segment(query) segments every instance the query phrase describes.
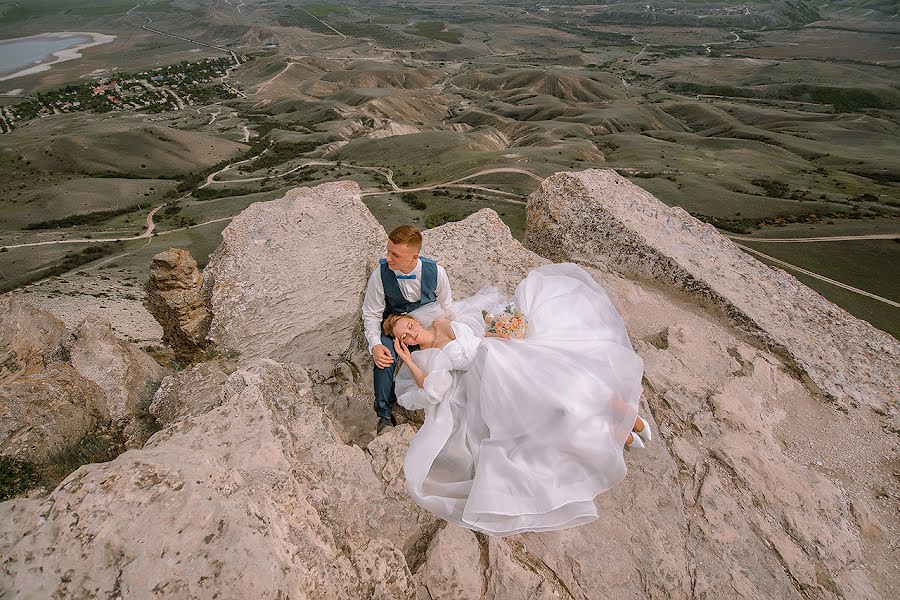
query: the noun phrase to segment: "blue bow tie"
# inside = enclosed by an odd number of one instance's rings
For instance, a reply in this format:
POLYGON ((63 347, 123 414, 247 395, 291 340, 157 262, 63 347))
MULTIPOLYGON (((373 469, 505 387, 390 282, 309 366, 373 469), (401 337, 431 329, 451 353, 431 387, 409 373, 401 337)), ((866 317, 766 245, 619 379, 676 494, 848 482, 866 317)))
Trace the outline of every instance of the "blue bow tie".
POLYGON ((408 280, 412 279, 413 280, 417 279, 416 274, 403 275, 399 275, 395 274, 396 279, 399 280, 408 280))

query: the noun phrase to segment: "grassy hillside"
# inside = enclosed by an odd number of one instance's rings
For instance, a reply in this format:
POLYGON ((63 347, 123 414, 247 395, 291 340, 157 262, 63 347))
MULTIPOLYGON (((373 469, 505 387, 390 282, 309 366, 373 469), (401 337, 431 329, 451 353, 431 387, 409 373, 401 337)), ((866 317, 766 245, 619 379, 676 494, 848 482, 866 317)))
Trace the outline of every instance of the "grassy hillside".
MULTIPOLYGON (((159 113, 60 114, 38 118, 0 140, 0 246, 92 236, 92 240, 131 237, 144 230, 147 211, 156 208, 157 237, 124 243, 124 250, 104 248, 81 254, 82 245, 14 248, 0 254, 0 269, 9 281, 26 281, 86 261, 84 269, 114 258, 140 277, 152 248, 184 243, 202 263, 226 220, 253 202, 267 200, 294 186, 350 178, 363 187, 365 202, 387 228, 406 221, 429 227, 490 205, 518 235, 523 229, 525 197, 547 176, 557 171, 612 167, 668 204, 677 205, 724 231, 757 237, 788 235, 859 235, 900 231, 900 47, 900 17, 889 3, 879 1, 819 3, 775 0, 733 4, 714 2, 545 2, 412 2, 387 6, 359 0, 337 2, 235 3, 177 0, 140 4, 126 19, 113 0, 94 2, 97 14, 89 17, 51 0, 21 6, 0 0, 0 15, 20 20, 3 30, 58 30, 67 22, 117 34, 115 51, 102 47, 46 73, 7 83, 5 90, 25 94, 152 64, 171 64, 191 56, 224 55, 214 47, 232 49, 242 61, 223 77, 235 96, 159 113), (138 28, 146 17, 170 37, 138 28), (482 173, 448 187, 428 188, 482 173)), ((816 244, 751 243, 774 256, 896 300, 893 265, 900 261, 900 246, 889 241, 816 244)), ((897 331, 897 312, 816 283, 824 294, 889 331, 897 331)))

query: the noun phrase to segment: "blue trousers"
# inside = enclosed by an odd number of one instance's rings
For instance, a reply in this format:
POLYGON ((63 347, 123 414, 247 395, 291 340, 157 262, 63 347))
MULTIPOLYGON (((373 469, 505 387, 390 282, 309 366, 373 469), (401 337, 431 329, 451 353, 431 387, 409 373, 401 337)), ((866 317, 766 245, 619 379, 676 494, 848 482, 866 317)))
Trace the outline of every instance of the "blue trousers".
MULTIPOLYGON (((379 368, 376 364, 374 367, 374 397, 375 395, 374 408, 377 416, 390 420, 393 424, 392 405, 397 401, 394 386, 394 372, 400 363, 394 347, 394 339, 383 335, 381 337, 381 343, 388 348, 394 360, 392 364, 384 368, 379 368)), ((411 351, 417 350, 419 346, 410 346, 411 351)))
POLYGON ((387 419, 393 422, 392 411, 392 406, 396 401, 393 377, 395 369, 398 365, 398 358, 394 346, 393 339, 383 335, 381 337, 381 343, 388 348, 394 360, 392 364, 385 368, 381 368, 376 365, 374 367, 374 408, 378 417, 387 419))

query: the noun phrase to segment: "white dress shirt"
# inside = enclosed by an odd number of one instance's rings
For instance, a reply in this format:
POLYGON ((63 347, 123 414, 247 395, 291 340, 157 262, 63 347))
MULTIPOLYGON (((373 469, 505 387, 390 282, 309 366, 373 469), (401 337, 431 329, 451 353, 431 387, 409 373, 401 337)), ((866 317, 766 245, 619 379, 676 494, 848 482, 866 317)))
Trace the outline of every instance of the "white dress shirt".
MULTIPOLYGON (((381 325, 386 303, 379 265, 370 275, 362 307, 362 311, 365 335, 368 342, 370 354, 374 347, 381 344, 381 325)), ((398 279, 397 282, 403 296, 408 302, 417 302, 421 297, 422 262, 420 258, 411 273, 404 273, 398 270, 394 270, 395 275, 416 275, 416 279, 398 279)), ((448 308, 452 301, 449 279, 443 267, 437 265, 436 301, 444 308, 448 308)))

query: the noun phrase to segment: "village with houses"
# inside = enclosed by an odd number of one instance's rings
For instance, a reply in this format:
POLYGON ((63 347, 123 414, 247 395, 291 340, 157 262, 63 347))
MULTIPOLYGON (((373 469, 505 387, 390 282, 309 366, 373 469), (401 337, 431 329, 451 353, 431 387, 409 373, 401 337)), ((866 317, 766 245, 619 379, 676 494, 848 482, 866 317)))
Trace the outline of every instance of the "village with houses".
POLYGON ((233 64, 231 56, 194 62, 184 62, 131 73, 120 73, 79 84, 72 84, 45 92, 39 92, 17 104, 0 107, 0 133, 8 133, 18 126, 33 119, 58 114, 77 112, 103 113, 113 111, 138 110, 153 113, 183 109, 188 106, 205 105, 220 100, 236 97, 239 92, 230 86, 219 81, 233 64))

